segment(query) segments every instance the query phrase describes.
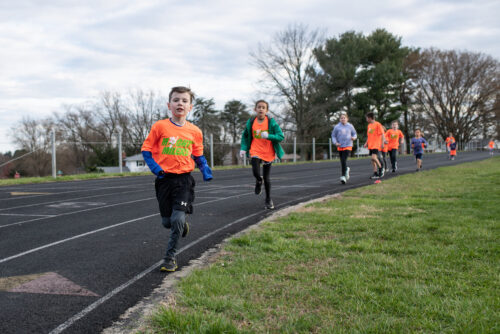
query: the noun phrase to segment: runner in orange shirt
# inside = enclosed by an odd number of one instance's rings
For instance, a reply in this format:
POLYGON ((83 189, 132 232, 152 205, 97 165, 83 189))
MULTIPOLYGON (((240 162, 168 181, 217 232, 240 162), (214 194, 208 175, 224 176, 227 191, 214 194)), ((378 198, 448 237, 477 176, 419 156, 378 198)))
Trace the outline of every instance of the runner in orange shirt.
POLYGON ((368 148, 374 173, 370 178, 375 179, 380 178, 384 176, 384 170, 378 158, 378 152, 383 149, 385 143, 384 132, 382 125, 379 122, 375 121, 375 117, 373 112, 366 113, 366 121, 368 122, 367 135, 367 140, 364 145, 365 148, 368 148))
MULTIPOLYGON (((388 172, 387 162, 386 158, 388 154, 388 145, 386 144, 381 150, 379 153, 379 160, 383 166, 384 172, 388 172)), ((386 133, 386 129, 383 125, 382 127, 384 131, 384 137, 385 141, 387 144, 386 133)))
POLYGON ((404 145, 404 136, 402 132, 398 128, 398 121, 396 120, 391 123, 391 128, 385 133, 386 141, 388 142, 387 146, 391 162, 392 172, 395 173, 397 169, 397 153, 400 145, 404 145))
POLYGON ((494 153, 495 143, 493 140, 494 139, 490 140, 489 145, 488 143, 489 148, 489 152, 490 156, 493 156, 494 153))
POLYGON ((260 100, 256 102, 254 109, 257 115, 248 120, 241 139, 241 144, 240 157, 250 153, 253 174, 256 179, 255 194, 259 196, 262 192, 262 182, 264 184, 266 195, 265 204, 265 208, 270 210, 274 209, 274 205, 270 195, 271 187, 270 177, 271 165, 277 156, 279 160, 285 154, 280 144, 284 137, 281 129, 273 118, 268 117, 269 105, 265 100, 260 100), (261 164, 263 164, 263 178, 261 175, 261 164))
POLYGON ((173 87, 169 95, 168 108, 172 114, 171 118, 158 121, 153 126, 142 146, 142 153, 145 161, 150 169, 157 177, 155 181, 155 189, 163 226, 171 230, 164 261, 160 267, 160 271, 167 271, 171 272, 177 269, 176 255, 178 241, 181 234, 184 238, 189 230, 189 225, 186 221, 186 214, 192 213, 192 203, 194 199, 195 180, 190 173, 194 168, 195 162, 202 173, 204 181, 212 180, 212 173, 203 154, 203 136, 200 129, 186 120, 188 113, 192 110, 194 94, 188 87, 173 87))
POLYGON ((451 161, 452 157, 450 146, 451 143, 455 143, 456 142, 454 137, 453 136, 452 132, 449 132, 449 136, 447 137, 445 141, 447 149, 447 150, 449 153, 448 159, 449 158, 451 161))

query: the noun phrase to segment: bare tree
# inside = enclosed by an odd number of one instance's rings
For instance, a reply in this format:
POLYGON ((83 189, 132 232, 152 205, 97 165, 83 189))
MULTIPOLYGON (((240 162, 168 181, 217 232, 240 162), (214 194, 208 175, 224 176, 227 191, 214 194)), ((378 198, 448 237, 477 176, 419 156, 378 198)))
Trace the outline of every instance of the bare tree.
POLYGON ((417 80, 417 89, 416 100, 424 115, 430 120, 435 132, 444 140, 451 131, 459 141, 466 142, 483 133, 483 128, 494 128, 494 122, 498 107, 496 100, 499 93, 500 83, 499 62, 491 57, 480 53, 449 51, 443 51, 435 49, 429 49, 422 52, 419 59, 419 74, 417 80))
POLYGON ((299 141, 310 139, 317 129, 317 119, 318 114, 313 112, 310 96, 312 84, 314 80, 314 70, 317 66, 313 51, 322 41, 322 33, 318 30, 309 30, 307 26, 300 24, 295 24, 276 34, 269 45, 259 45, 258 50, 250 54, 255 65, 264 75, 260 82, 262 89, 285 102, 283 121, 292 123, 299 141))
POLYGON ((50 171, 50 163, 51 159, 50 150, 51 144, 50 133, 54 124, 53 120, 49 118, 38 120, 29 117, 25 117, 17 124, 12 129, 12 136, 25 153, 33 152, 25 157, 15 162, 15 168, 21 170, 25 175, 40 176, 48 175, 50 171))

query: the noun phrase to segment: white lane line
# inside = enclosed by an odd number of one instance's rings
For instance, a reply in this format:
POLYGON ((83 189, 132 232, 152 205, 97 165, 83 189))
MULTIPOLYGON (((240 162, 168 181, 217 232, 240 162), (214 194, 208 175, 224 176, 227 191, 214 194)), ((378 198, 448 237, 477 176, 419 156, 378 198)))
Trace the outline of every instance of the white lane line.
MULTIPOLYGON (((84 233, 71 237, 54 242, 19 253, 3 259, 0 259, 0 263, 6 262, 19 257, 41 250, 63 243, 89 235, 112 228, 133 222, 144 219, 159 215, 159 213, 154 214, 141 217, 137 218, 105 227, 84 233)), ((206 201, 198 204, 198 206, 219 201, 226 200, 232 198, 236 198, 253 194, 254 193, 247 193, 212 200, 206 201)), ((86 210, 80 210, 83 211, 88 211, 86 210)))
MULTIPOLYGON (((121 285, 111 291, 107 294, 88 306, 84 309, 70 318, 65 322, 61 324, 48 334, 59 334, 71 326, 76 322, 119 293, 145 276, 160 266, 163 261, 162 259, 121 285)), ((264 209, 253 214, 243 217, 221 227, 184 246, 178 251, 177 255, 192 247, 200 242, 225 229, 240 222, 265 212, 264 209)), ((318 195, 329 191, 324 191, 319 193, 313 194, 285 202, 279 205, 281 207, 287 204, 298 200, 299 201, 308 197, 309 197, 318 195)))
POLYGON ((14 209, 30 207, 49 204, 65 202, 78 200, 91 198, 109 196, 115 195, 119 194, 136 193, 140 191, 147 191, 151 189, 146 189, 144 190, 136 190, 124 192, 115 193, 111 193, 96 195, 87 196, 72 198, 61 200, 51 201, 32 204, 18 206, 14 207, 4 208, 0 209, 0 211, 12 210, 14 209))
POLYGON ((0 229, 3 228, 11 226, 19 225, 30 222, 37 221, 50 218, 54 218, 73 214, 78 213, 96 210, 122 205, 133 203, 150 200, 157 198, 155 197, 151 197, 149 198, 141 199, 132 201, 124 202, 117 203, 103 206, 85 209, 69 212, 51 216, 52 217, 44 217, 32 219, 14 223, 3 225, 0 226, 0 229))
POLYGON ((91 188, 74 190, 72 191, 67 191, 55 193, 36 195, 27 196, 23 196, 8 198, 0 199, 0 201, 4 201, 15 200, 31 198, 43 196, 50 196, 64 194, 79 192, 84 192, 100 190, 107 189, 118 189, 129 188, 129 186, 123 185, 125 186, 104 187, 91 188))
POLYGON ((41 250, 60 244, 89 235, 109 229, 126 224, 133 222, 151 217, 158 215, 158 213, 138 218, 119 223, 102 228, 81 234, 68 238, 64 239, 48 244, 35 248, 29 250, 9 257, 0 260, 0 264, 22 256, 33 253, 37 251, 41 250))
POLYGON ((38 214, 23 214, 5 213, 0 213, 0 216, 20 216, 37 217, 54 217, 54 215, 38 214))

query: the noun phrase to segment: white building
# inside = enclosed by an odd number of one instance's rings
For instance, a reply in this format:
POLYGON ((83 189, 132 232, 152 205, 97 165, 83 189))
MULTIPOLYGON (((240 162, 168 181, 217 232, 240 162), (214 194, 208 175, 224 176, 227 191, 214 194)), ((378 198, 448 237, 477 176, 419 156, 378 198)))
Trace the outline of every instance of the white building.
POLYGON ((125 162, 125 166, 127 167, 130 172, 148 172, 149 168, 146 164, 143 158, 142 154, 137 154, 132 156, 124 158, 123 161, 125 162))

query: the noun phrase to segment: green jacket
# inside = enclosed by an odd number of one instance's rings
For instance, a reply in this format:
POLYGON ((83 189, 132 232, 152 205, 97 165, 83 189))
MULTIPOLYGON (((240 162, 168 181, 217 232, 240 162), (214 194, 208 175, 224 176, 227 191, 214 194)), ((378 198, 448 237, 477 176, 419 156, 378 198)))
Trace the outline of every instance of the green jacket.
MULTIPOLYGON (((268 140, 272 141, 275 152, 278 158, 280 159, 284 156, 284 151, 281 146, 280 143, 284 138, 283 132, 275 120, 266 116, 269 120, 269 135, 268 140)), ((252 126, 254 121, 256 117, 253 117, 248 120, 244 131, 241 140, 241 150, 247 152, 247 156, 249 156, 249 152, 253 138, 252 131, 252 126)))

